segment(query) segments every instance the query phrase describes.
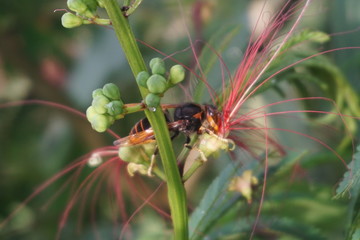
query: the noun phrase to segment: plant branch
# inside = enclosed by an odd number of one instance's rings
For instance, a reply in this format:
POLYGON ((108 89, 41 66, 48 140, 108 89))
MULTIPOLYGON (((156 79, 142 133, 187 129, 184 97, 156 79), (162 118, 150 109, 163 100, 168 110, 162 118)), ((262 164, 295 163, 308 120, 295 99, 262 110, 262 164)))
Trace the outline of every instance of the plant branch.
MULTIPOLYGON (((186 193, 179 172, 176 162, 176 158, 173 149, 167 125, 161 108, 159 108, 154 112, 145 109, 145 113, 154 131, 167 181, 168 197, 173 223, 175 240, 184 240, 188 239, 188 217, 186 199, 186 193)), ((126 17, 124 17, 116 0, 104 0, 103 2, 106 10, 112 22, 115 32, 120 43, 134 75, 136 77, 139 72, 147 70, 142 56, 139 49, 136 41, 126 17)), ((140 91, 143 98, 148 94, 147 90, 139 86, 140 91)))

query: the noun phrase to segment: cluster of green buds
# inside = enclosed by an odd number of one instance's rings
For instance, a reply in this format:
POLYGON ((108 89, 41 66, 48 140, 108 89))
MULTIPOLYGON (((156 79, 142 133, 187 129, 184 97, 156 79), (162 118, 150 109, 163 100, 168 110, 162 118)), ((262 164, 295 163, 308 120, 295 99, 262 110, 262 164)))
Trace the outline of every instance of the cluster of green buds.
POLYGON ((93 98, 91 106, 86 110, 86 115, 88 120, 91 124, 93 129, 99 132, 103 132, 107 130, 114 122, 116 120, 123 118, 127 114, 136 112, 144 109, 144 103, 124 104, 121 98, 119 89, 114 83, 108 83, 101 88, 97 89, 92 92, 92 98, 93 98))
POLYGON ((75 13, 67 12, 61 17, 62 25, 66 28, 72 28, 77 27, 84 24, 89 24, 110 25, 111 23, 110 19, 105 19, 99 18, 96 12, 98 7, 103 7, 102 0, 68 0, 67 3, 68 8, 75 13))
POLYGON ((137 83, 142 87, 148 89, 149 93, 145 98, 145 104, 150 108, 155 108, 159 106, 161 98, 165 92, 165 91, 179 83, 185 79, 185 69, 180 65, 175 65, 171 67, 168 75, 166 78, 166 71, 165 64, 163 60, 159 58, 153 58, 149 64, 151 71, 151 76, 147 71, 143 71, 138 74, 136 78, 137 83))
POLYGON ((97 89, 93 91, 92 96, 93 100, 92 101, 92 105, 87 109, 86 114, 88 120, 91 124, 93 129, 99 132, 103 132, 107 130, 114 122, 117 119, 123 118, 124 107, 124 103, 120 98, 120 94, 119 89, 116 85, 112 83, 108 83, 102 88, 97 89))

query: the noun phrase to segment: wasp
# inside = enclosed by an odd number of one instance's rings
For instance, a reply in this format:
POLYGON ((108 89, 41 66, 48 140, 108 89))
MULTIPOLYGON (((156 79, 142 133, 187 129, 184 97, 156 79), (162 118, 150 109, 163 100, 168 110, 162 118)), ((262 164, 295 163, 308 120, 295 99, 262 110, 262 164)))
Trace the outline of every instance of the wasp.
MULTIPOLYGON (((207 157, 221 149, 226 150, 233 150, 235 145, 232 140, 223 137, 219 135, 219 131, 222 121, 222 114, 215 106, 208 104, 200 104, 189 102, 191 103, 162 105, 162 108, 166 110, 164 114, 171 137, 172 140, 180 134, 184 134, 186 138, 185 147, 197 150, 199 153, 200 160, 205 162, 207 157), (197 142, 192 146, 189 145, 191 139, 190 135, 197 134, 199 138, 197 142), (167 109, 174 108, 173 118, 171 120, 167 109)), ((150 175, 155 162, 155 158, 158 151, 155 138, 154 133, 147 118, 144 118, 137 122, 134 126, 127 137, 116 140, 114 144, 119 146, 119 156, 122 160, 138 164, 143 164, 145 159, 150 159, 150 165, 146 173, 150 175)))

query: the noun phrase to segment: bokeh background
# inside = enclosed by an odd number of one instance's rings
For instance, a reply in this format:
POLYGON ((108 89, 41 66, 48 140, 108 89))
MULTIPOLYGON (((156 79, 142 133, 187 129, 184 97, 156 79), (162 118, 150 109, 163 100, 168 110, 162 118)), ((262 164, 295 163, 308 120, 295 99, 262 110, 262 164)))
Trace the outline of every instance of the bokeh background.
MULTIPOLYGON (((140 97, 133 77, 112 29, 94 25, 83 26, 73 29, 66 29, 61 26, 60 18, 63 12, 53 10, 66 8, 66 0, 39 0, 29 1, 19 0, 17 1, 3 1, 0 5, 0 104, 37 99, 59 103, 83 112, 91 103, 91 92, 109 82, 118 83, 123 99, 127 102, 140 102, 140 97)), ((72 161, 98 147, 112 144, 113 138, 106 134, 100 134, 93 131, 87 121, 76 115, 54 107, 43 105, 29 105, 21 103, 14 106, 1 105, 0 112, 0 221, 8 216, 17 205, 33 192, 36 187, 72 161)), ((167 54, 179 53, 175 55, 178 60, 191 67, 194 62, 189 51, 182 51, 189 46, 187 31, 191 34, 192 38, 207 41, 220 32, 238 26, 240 30, 223 53, 227 66, 234 71, 248 42, 250 29, 261 10, 263 1, 235 1, 197 0, 176 1, 160 0, 146 1, 130 18, 136 37, 167 54)), ((313 2, 302 23, 302 27, 320 30, 335 35, 322 47, 326 49, 349 46, 360 46, 360 2, 356 0, 323 0, 313 2)), ((53 201, 50 208, 42 208, 61 186, 61 182, 51 186, 47 191, 34 199, 5 226, 0 231, 0 239, 54 239, 59 220, 69 195, 63 194, 53 201)), ((347 50, 329 54, 330 58, 342 71, 356 92, 360 92, 360 50, 347 50)), ((128 116, 115 125, 112 129, 121 136, 125 136, 136 121, 142 117, 142 112, 128 116)), ((95 239, 89 222, 84 221, 84 227, 81 234, 77 235, 73 232, 65 233, 63 239, 75 239, 67 236, 74 236, 78 239, 95 239)), ((165 227, 146 220, 138 220, 140 226, 137 240, 142 238, 141 232, 148 233, 165 227)), ((166 102, 177 103, 185 101, 180 91, 174 91, 165 98, 166 102)), ((140 44, 143 55, 147 61, 160 55, 150 48, 140 44)), ((195 198, 201 195, 209 181, 197 182, 198 188, 194 193, 195 198)), ((263 18, 280 6, 283 1, 269 1, 273 9, 266 10, 263 18)), ((342 223, 323 225, 340 235, 342 223)), ((327 189, 334 187, 342 173, 338 173, 331 177, 327 189)), ((344 216, 344 205, 331 208, 336 216, 344 216)), ((221 76, 219 67, 212 72, 213 82, 221 76)), ((109 227, 100 225, 101 232, 106 232, 109 227)), ((149 219, 162 220, 150 213, 149 219)), ((76 224, 75 215, 68 223, 76 224)))

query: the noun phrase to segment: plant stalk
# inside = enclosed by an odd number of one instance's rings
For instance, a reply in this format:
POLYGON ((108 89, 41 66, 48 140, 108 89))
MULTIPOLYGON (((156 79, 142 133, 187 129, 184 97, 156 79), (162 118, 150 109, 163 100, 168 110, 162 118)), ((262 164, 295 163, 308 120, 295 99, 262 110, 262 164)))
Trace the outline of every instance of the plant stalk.
MULTIPOLYGON (((188 240, 188 219, 186 194, 176 162, 176 158, 174 152, 167 125, 164 115, 160 107, 154 112, 145 109, 145 113, 154 131, 167 181, 168 197, 174 229, 174 240, 188 240)), ((141 54, 127 18, 122 13, 116 0, 104 0, 103 3, 114 28, 116 34, 125 54, 135 78, 140 71, 147 71, 145 63, 141 54)), ((139 86, 140 93, 144 99, 148 92, 145 88, 139 86)))

